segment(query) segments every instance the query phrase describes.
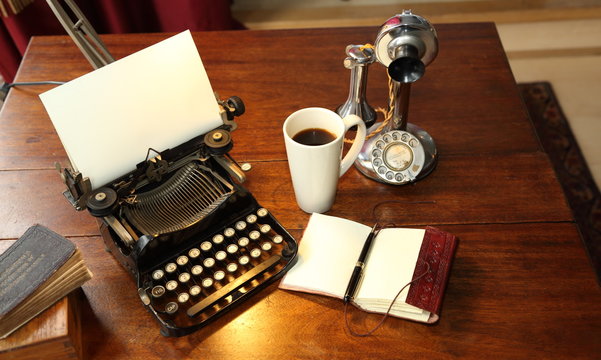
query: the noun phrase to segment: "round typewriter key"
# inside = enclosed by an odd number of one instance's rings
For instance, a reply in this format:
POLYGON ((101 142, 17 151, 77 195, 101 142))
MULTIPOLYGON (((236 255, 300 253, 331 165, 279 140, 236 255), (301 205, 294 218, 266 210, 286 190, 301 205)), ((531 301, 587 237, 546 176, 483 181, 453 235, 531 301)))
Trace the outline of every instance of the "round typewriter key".
POLYGON ((244 265, 248 264, 250 260, 248 256, 246 255, 244 255, 239 258, 238 262, 240 265, 244 265))
POLYGON ((257 240, 260 236, 260 232, 255 230, 254 230, 249 233, 249 238, 252 240, 257 240))
POLYGON ((227 254, 226 252, 221 250, 222 251, 218 251, 215 255, 215 259, 219 261, 223 261, 227 256, 227 254))
POLYGON ((211 242, 207 241, 203 241, 200 246, 201 250, 205 251, 205 252, 210 250, 212 247, 212 246, 211 242))
POLYGON ((235 225, 236 230, 240 231, 244 230, 247 226, 246 222, 242 221, 237 221, 235 225))
POLYGON ((261 253, 261 250, 257 248, 253 248, 250 252, 250 256, 253 258, 257 258, 260 257, 261 253))
POLYGON ((207 288, 213 285, 214 282, 212 278, 206 278, 202 280, 202 286, 206 288, 207 288))
POLYGON ((167 263, 165 267, 165 271, 168 273, 172 273, 176 271, 177 269, 177 265, 174 263, 167 263))
POLYGON ((165 294, 166 291, 164 287, 160 285, 159 285, 152 287, 151 293, 153 297, 158 298, 165 294))
POLYGON ((189 250, 188 255, 191 259, 193 259, 197 258, 200 254, 200 250, 197 248, 193 248, 189 250))
POLYGON ((229 238, 235 235, 235 230, 232 228, 226 228, 224 231, 224 235, 229 238))
POLYGON ((221 244, 223 242, 224 238, 224 236, 220 234, 218 234, 214 236, 212 240, 213 240, 213 243, 217 244, 221 244))
POLYGON ((264 217, 268 215, 268 210, 264 208, 261 208, 257 210, 257 215, 260 217, 264 217))
POLYGON ((261 249, 265 251, 267 251, 271 250, 272 246, 273 245, 269 242, 263 242, 261 245, 261 249))
POLYGON ((201 274, 203 270, 202 266, 198 265, 196 265, 192 267, 191 270, 192 275, 194 275, 196 276, 201 274))
POLYGON ((235 263, 230 263, 226 265, 226 270, 231 273, 236 272, 238 268, 238 265, 235 263))
POLYGON ((187 256, 183 255, 180 255, 176 260, 177 264, 181 266, 183 266, 187 264, 189 260, 187 256))
POLYGON ((238 240, 238 244, 240 247, 244 247, 248 245, 250 241, 249 240, 247 237, 242 237, 238 240))
POLYGON ((184 303, 188 301, 190 297, 190 295, 189 294, 184 292, 185 293, 180 293, 177 298, 178 302, 180 303, 184 303))
POLYGON ((214 273, 214 278, 217 282, 218 281, 222 280, 225 276, 225 272, 223 270, 219 270, 214 273))
POLYGON ((246 221, 248 223, 252 224, 256 222, 257 220, 257 216, 253 214, 251 214, 247 216, 246 221))
POLYGON ((206 258, 203 262, 203 263, 206 268, 210 268, 215 265, 215 259, 211 258, 206 258))
POLYGON ((275 235, 277 236, 274 236, 272 240, 274 242, 272 243, 278 244, 282 243, 283 239, 284 238, 280 235, 275 235))
POLYGON ((164 274, 163 270, 157 269, 159 270, 155 270, 152 274, 152 278, 155 280, 161 280, 159 279, 163 278, 164 274))
POLYGON ((187 283, 190 279, 191 277, 189 273, 185 272, 179 275, 178 280, 182 283, 187 283))
POLYGON ((169 314, 173 314, 177 312, 178 308, 178 307, 177 303, 173 302, 170 302, 166 304, 165 308, 165 312, 169 314))
POLYGON ((265 224, 260 226, 260 232, 264 234, 266 234, 270 232, 271 230, 271 226, 269 224, 265 224))
POLYGON ((200 286, 196 285, 193 285, 189 290, 190 295, 195 296, 199 295, 201 293, 201 289, 200 286))
POLYGON ((166 283, 166 289, 170 291, 172 291, 176 289, 178 285, 178 282, 174 280, 171 280, 166 283))
POLYGON ((238 250, 238 245, 234 244, 231 244, 227 246, 226 251, 231 254, 233 254, 237 252, 238 250))

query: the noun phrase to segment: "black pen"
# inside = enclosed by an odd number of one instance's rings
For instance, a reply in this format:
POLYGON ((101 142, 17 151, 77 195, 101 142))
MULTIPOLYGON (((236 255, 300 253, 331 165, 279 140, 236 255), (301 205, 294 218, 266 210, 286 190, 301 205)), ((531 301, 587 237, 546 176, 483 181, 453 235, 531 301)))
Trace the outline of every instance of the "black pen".
POLYGON ((350 279, 343 299, 344 303, 348 303, 353 297, 362 275, 363 270, 365 261, 371 248, 371 245, 377 233, 376 228, 378 223, 376 223, 371 230, 365 242, 356 264, 350 279))

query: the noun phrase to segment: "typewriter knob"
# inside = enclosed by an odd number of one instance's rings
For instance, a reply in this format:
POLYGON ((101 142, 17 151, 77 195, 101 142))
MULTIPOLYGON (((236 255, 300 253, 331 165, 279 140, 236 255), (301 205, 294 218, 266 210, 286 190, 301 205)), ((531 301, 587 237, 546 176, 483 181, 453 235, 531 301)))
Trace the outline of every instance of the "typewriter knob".
POLYGON ((245 112, 245 106, 243 102, 240 98, 236 96, 232 96, 226 100, 226 104, 230 109, 234 116, 240 116, 244 114, 245 112))
POLYGON ((94 216, 99 217, 109 216, 114 209, 117 204, 118 197, 116 191, 110 188, 104 187, 95 190, 91 193, 87 201, 87 207, 90 213, 94 216))
POLYGON ((230 133, 226 130, 222 129, 217 129, 210 132, 205 135, 204 140, 205 144, 209 147, 209 151, 214 154, 223 154, 230 150, 233 144, 232 142, 230 133))

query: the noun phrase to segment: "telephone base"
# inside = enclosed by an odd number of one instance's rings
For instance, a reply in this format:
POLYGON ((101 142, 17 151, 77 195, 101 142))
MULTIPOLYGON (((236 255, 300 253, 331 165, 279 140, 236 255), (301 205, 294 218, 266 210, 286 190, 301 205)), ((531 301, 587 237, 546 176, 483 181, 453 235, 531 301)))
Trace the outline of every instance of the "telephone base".
MULTIPOLYGON (((430 174, 436 165, 438 156, 436 146, 432 137, 423 129, 411 123, 407 123, 406 130, 395 130, 383 131, 379 134, 375 134, 365 141, 362 149, 355 162, 355 165, 362 174, 371 179, 380 182, 395 185, 402 185, 412 183, 421 180, 430 174), (419 140, 420 145, 420 152, 415 152, 417 156, 414 157, 412 152, 411 158, 418 160, 418 164, 413 165, 413 169, 418 169, 415 171, 396 171, 391 171, 395 174, 392 179, 387 179, 383 173, 378 174, 377 169, 374 165, 374 160, 373 151, 377 148, 376 145, 384 132, 388 133, 395 132, 401 133, 406 132, 419 140)), ((372 128, 376 130, 381 123, 376 123, 372 128)), ((394 140, 391 142, 398 142, 394 140)))

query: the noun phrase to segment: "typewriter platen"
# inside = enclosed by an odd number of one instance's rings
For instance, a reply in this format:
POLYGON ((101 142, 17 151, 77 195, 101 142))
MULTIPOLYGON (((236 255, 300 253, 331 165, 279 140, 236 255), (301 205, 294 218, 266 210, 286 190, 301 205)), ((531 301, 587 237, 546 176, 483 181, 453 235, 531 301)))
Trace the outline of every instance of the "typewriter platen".
POLYGON ((86 209, 98 219, 103 239, 108 249, 136 280, 141 301, 160 323, 162 335, 181 336, 200 328, 276 280, 293 264, 297 250, 296 242, 267 209, 263 208, 247 189, 239 184, 245 180, 245 174, 227 152, 232 148, 231 131, 237 128, 233 118, 244 113, 244 105, 239 98, 233 97, 225 101, 218 101, 224 125, 174 148, 159 153, 151 149, 146 160, 138 164, 135 170, 93 191, 88 180, 69 169, 60 169, 68 189, 63 193, 78 210, 86 209))

